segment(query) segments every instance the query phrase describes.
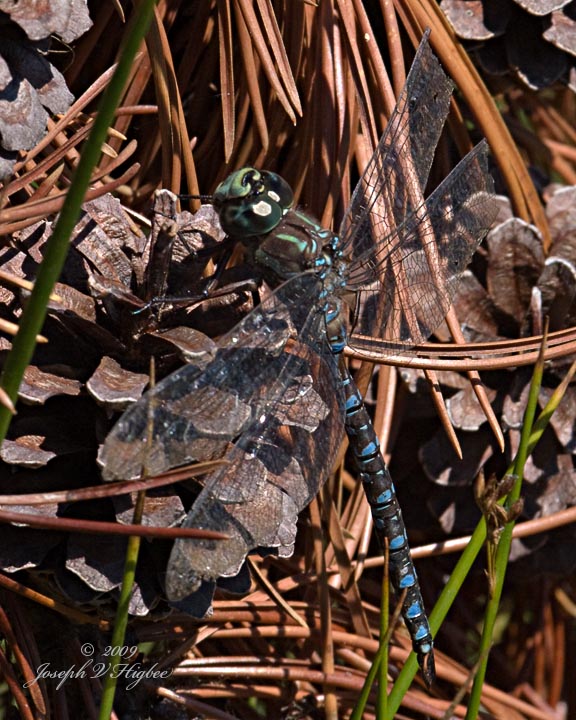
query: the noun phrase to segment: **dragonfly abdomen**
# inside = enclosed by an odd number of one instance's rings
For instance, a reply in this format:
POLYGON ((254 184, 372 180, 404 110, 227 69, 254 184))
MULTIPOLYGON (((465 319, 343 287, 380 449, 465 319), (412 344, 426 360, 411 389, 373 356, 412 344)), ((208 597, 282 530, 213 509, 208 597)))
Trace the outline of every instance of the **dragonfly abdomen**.
POLYGON ((424 605, 415 569, 411 557, 404 522, 391 477, 380 450, 379 442, 360 394, 346 367, 342 367, 342 380, 345 396, 345 427, 350 440, 350 445, 371 510, 376 535, 383 550, 388 552, 390 578, 396 592, 402 599, 402 615, 411 637, 414 649, 426 683, 430 686, 434 680, 433 640, 424 605))

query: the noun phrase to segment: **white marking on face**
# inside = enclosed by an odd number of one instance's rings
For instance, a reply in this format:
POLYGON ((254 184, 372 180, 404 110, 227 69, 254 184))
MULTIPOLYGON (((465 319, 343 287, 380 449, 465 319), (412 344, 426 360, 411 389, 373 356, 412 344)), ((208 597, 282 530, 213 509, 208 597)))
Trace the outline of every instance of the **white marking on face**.
POLYGON ((253 206, 253 210, 255 214, 262 217, 266 217, 270 215, 272 211, 271 205, 265 201, 261 201, 253 206))

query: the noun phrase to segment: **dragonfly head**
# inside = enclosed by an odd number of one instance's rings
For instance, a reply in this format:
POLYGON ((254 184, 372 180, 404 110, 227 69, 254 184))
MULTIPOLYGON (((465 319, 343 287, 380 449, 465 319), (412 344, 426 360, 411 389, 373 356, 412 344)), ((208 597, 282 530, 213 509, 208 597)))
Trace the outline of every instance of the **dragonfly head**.
POLYGON ((276 173, 245 167, 231 174, 217 187, 213 197, 213 203, 218 213, 223 230, 230 236, 240 238, 265 234, 273 230, 293 204, 293 193, 287 182, 276 173))

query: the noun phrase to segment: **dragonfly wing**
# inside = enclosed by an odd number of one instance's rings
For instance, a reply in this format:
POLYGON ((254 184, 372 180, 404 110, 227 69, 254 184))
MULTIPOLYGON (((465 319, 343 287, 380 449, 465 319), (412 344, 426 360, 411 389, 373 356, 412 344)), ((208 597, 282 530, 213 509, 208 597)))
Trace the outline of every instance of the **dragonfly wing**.
POLYGON ((298 512, 309 503, 329 473, 343 435, 343 406, 335 384, 338 372, 336 362, 325 342, 325 321, 321 304, 322 280, 309 272, 285 282, 218 343, 217 349, 202 367, 188 366, 167 377, 125 413, 106 440, 101 456, 106 480, 138 476, 144 467, 149 474, 162 472, 180 464, 225 452, 225 464, 205 478, 204 486, 185 522, 185 526, 224 531, 230 539, 217 543, 184 539, 176 542, 166 575, 169 597, 176 600, 191 593, 202 581, 236 575, 247 553, 258 547, 278 547, 280 555, 292 552, 298 512))
POLYGON ((401 222, 407 208, 398 206, 398 199, 408 196, 404 188, 411 188, 416 204, 420 202, 437 146, 448 112, 453 85, 444 72, 429 46, 426 33, 417 51, 403 90, 382 136, 355 190, 339 231, 344 255, 352 260, 373 252, 394 226, 390 223, 389 213, 394 213, 396 221, 401 222))
POLYGON ((335 360, 332 356, 310 358, 314 365, 312 374, 301 382, 306 393, 295 392, 290 409, 283 410, 281 422, 269 422, 267 430, 254 445, 254 437, 241 437, 226 458, 230 465, 216 471, 214 479, 209 479, 192 508, 183 526, 222 531, 229 537, 220 541, 181 539, 175 542, 169 561, 166 582, 167 595, 172 600, 180 600, 196 590, 202 582, 234 576, 239 572, 247 554, 258 548, 276 548, 279 555, 290 556, 293 550, 298 514, 311 500, 325 481, 331 469, 343 435, 342 407, 334 386, 335 360), (239 503, 224 502, 214 497, 213 490, 226 482, 225 475, 248 486, 257 486, 260 490, 239 503), (250 453, 244 448, 247 443, 250 447, 250 453), (313 389, 309 384, 313 377, 313 389))
POLYGON ((125 412, 109 434, 100 453, 104 480, 132 479, 145 474, 154 475, 191 462, 212 459, 221 455, 228 443, 241 435, 283 391, 279 377, 281 365, 285 376, 291 368, 286 367, 288 358, 278 361, 286 345, 294 334, 293 315, 302 325, 310 311, 309 295, 318 282, 311 274, 280 288, 219 341, 215 352, 207 355, 201 364, 187 365, 166 377, 125 412))
POLYGON ((461 161, 425 202, 395 228, 392 240, 385 238, 379 251, 358 261, 350 270, 351 284, 365 276, 368 270, 376 279, 359 294, 360 300, 350 345, 360 351, 370 345, 369 335, 381 339, 377 346, 390 352, 403 352, 427 339, 444 318, 451 304, 460 276, 495 218, 497 207, 493 192, 493 181, 488 171, 487 144, 483 141, 461 161))
MULTIPOLYGON (((417 52, 403 91, 379 144, 357 186, 340 231, 342 254, 351 261, 346 278, 349 290, 361 291, 353 331, 359 335, 372 335, 383 340, 387 352, 405 352, 414 345, 426 340, 443 319, 451 303, 457 279, 490 225, 495 213, 492 181, 487 168, 487 146, 483 142, 459 164, 426 202, 423 195, 437 144, 448 113, 452 84, 432 52, 425 36, 417 52)), ((354 338, 350 344, 358 349, 368 341, 354 338)))
POLYGON ((99 462, 103 465, 102 475, 105 480, 130 480, 146 475, 151 476, 194 461, 203 461, 218 458, 223 452, 227 443, 241 431, 250 414, 250 407, 236 395, 217 388, 198 390, 197 385, 203 369, 195 365, 187 365, 165 378, 126 411, 109 434, 99 455, 99 462), (191 398, 195 388, 203 396, 209 395, 210 401, 221 408, 224 419, 220 424, 210 423, 214 418, 198 413, 195 403, 191 398))

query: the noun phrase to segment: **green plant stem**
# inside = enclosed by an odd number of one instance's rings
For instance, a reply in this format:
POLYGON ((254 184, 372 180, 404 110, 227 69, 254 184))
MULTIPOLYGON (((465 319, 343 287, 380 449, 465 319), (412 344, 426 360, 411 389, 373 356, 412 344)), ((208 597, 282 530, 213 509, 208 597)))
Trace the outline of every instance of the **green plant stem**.
MULTIPOLYGON (((449 580, 441 594, 429 618, 432 635, 436 635, 478 554, 482 548, 486 537, 486 524, 483 517, 471 537, 470 541, 461 556, 449 580)), ((417 658, 412 652, 400 673, 388 698, 388 713, 385 717, 392 720, 401 704, 402 699, 408 690, 418 669, 417 658)))
MULTIPOLYGON (((365 711, 373 685, 378 674, 379 681, 378 686, 377 707, 376 718, 385 718, 387 707, 388 665, 388 652, 391 633, 390 614, 390 601, 389 564, 385 561, 382 579, 382 591, 380 613, 380 644, 369 671, 366 676, 359 698, 349 720, 361 720, 365 711)), ((393 623, 395 627, 401 608, 397 608, 393 623)), ((388 551, 383 551, 388 561, 388 551)))
MULTIPOLYGON (((128 540, 123 577, 111 644, 113 648, 123 649, 128 621, 130 599, 134 583, 141 540, 140 536, 130 536, 128 540)), ((120 665, 126 664, 126 659, 121 652, 116 655, 111 655, 109 668, 104 680, 103 690, 99 713, 99 720, 107 720, 111 716, 117 682, 120 675, 120 665)), ((138 492, 133 518, 134 523, 141 523, 144 508, 145 492, 138 492)))
POLYGON ((369 698, 371 690, 381 667, 383 657, 388 651, 387 646, 389 638, 384 639, 386 640, 382 640, 364 681, 362 689, 349 720, 362 720, 369 698))
MULTIPOLYGON (((22 315, 18 332, 14 339, 0 379, 0 385, 15 404, 23 375, 33 356, 36 339, 44 323, 50 296, 63 268, 69 245, 69 239, 75 227, 90 180, 93 169, 99 161, 101 150, 126 84, 130 76, 133 60, 142 42, 153 15, 155 0, 141 0, 132 16, 129 30, 125 33, 124 42, 117 67, 103 95, 93 128, 84 146, 69 189, 51 236, 46 243, 43 258, 31 295, 22 315)), ((12 415, 8 408, 0 405, 0 444, 5 438, 12 415)))
MULTIPOLYGON (((467 709, 466 720, 472 720, 478 716, 483 686, 487 669, 489 653, 503 589, 515 521, 506 523, 496 549, 495 566, 495 575, 492 592, 487 604, 483 629, 479 650, 480 654, 480 661, 474 680, 467 709)), ((544 366, 542 352, 539 361, 535 366, 531 381, 529 395, 524 415, 520 442, 517 454, 510 469, 516 480, 506 502, 508 506, 520 497, 524 468, 529 453, 530 441, 538 404, 538 396, 541 385, 544 366)))
MULTIPOLYGON (((381 718, 385 717, 387 709, 388 681, 388 655, 389 643, 390 595, 389 574, 388 569, 389 565, 387 561, 386 566, 386 571, 383 575, 382 586, 382 598, 380 612, 380 635, 382 646, 382 653, 379 665, 379 678, 377 702, 377 718, 381 718)), ((386 552, 387 560, 389 557, 388 548, 386 552)))
MULTIPOLYGON (((573 364, 560 386, 554 392, 536 422, 534 422, 538 403, 538 398, 544 370, 543 345, 539 360, 535 367, 531 382, 528 400, 524 416, 521 437, 517 454, 509 470, 517 478, 504 504, 509 507, 520 498, 525 463, 541 436, 553 413, 557 408, 576 369, 576 363, 573 364)), ((486 609, 484 625, 479 649, 480 657, 478 668, 471 692, 467 710, 466 720, 474 720, 479 715, 482 690, 485 678, 494 629, 502 595, 515 522, 511 521, 505 525, 496 549, 494 588, 486 609)))

